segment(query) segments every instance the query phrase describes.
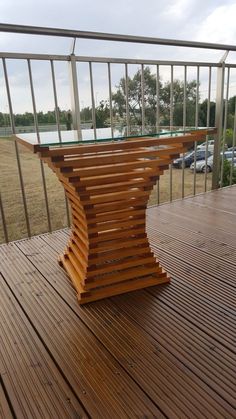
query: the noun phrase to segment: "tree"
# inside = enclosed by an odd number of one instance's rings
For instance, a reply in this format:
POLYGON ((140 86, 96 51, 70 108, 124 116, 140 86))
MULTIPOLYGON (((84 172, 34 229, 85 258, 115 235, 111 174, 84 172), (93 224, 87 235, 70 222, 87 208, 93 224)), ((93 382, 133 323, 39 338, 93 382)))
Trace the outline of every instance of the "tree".
POLYGON ((1 111, 0 114, 0 125, 2 128, 5 124, 5 120, 4 115, 1 111))
MULTIPOLYGON (((184 82, 177 80, 173 80, 173 100, 172 104, 173 108, 173 125, 179 126, 183 126, 184 109, 183 105, 185 96, 184 91, 184 82)), ((197 88, 197 84, 195 80, 190 82, 186 83, 186 125, 191 126, 195 126, 195 112, 196 106, 197 88)), ((171 82, 166 82, 161 89, 161 93, 160 98, 163 111, 163 125, 170 125, 171 96, 171 82)))
POLYGON ((81 111, 80 113, 81 121, 85 122, 93 120, 92 119, 92 109, 89 107, 84 107, 81 111))
MULTIPOLYGON (((208 125, 207 122, 207 118, 208 100, 206 99, 200 104, 199 111, 199 126, 201 126, 205 127, 208 125)), ((215 126, 215 102, 210 101, 209 114, 209 126, 211 127, 215 126)))
MULTIPOLYGON (((157 104, 156 83, 157 85, 156 75, 151 73, 150 67, 145 67, 143 73, 143 98, 145 110, 145 120, 147 125, 156 125, 156 112, 157 104)), ((141 125, 142 121, 142 90, 141 81, 142 77, 141 70, 138 70, 132 78, 128 76, 127 84, 128 88, 129 112, 131 124, 137 125, 141 125)), ((170 98, 171 90, 171 83, 169 82, 163 83, 160 79, 159 84, 159 95, 160 125, 170 125, 170 120, 171 102, 170 98)), ((184 85, 184 83, 179 80, 174 80, 173 85, 173 125, 183 125, 183 120, 184 85)), ((125 117, 126 113, 126 82, 125 78, 121 78, 116 91, 112 96, 114 104, 114 109, 120 117, 125 117)), ((188 125, 194 125, 193 117, 195 108, 196 96, 196 81, 193 81, 186 84, 186 99, 187 119, 188 125)))
POLYGON ((231 169, 232 171, 232 184, 236 184, 236 167, 233 167, 233 171, 231 167, 231 162, 225 159, 223 163, 223 172, 222 187, 229 186, 230 184, 230 179, 231 169))
POLYGON ((109 125, 105 122, 109 119, 110 115, 110 110, 108 106, 108 103, 109 102, 101 100, 103 101, 100 101, 99 105, 96 109, 95 111, 96 123, 96 128, 103 128, 108 126, 109 125))
POLYGON ((231 97, 228 101, 228 113, 230 114, 234 114, 235 112, 235 106, 236 100, 236 96, 231 97))
MULTIPOLYGON (((129 109, 130 119, 134 124, 141 125, 142 100, 141 77, 141 70, 138 70, 132 78, 128 77, 128 81, 129 109)), ((146 67, 143 72, 144 78, 144 95, 145 111, 148 116, 148 122, 151 124, 155 124, 156 100, 156 81, 155 77, 151 72, 149 67, 146 67)), ((114 110, 117 111, 120 117, 124 117, 126 114, 126 82, 125 78, 121 78, 116 92, 112 96, 114 103, 114 110)))

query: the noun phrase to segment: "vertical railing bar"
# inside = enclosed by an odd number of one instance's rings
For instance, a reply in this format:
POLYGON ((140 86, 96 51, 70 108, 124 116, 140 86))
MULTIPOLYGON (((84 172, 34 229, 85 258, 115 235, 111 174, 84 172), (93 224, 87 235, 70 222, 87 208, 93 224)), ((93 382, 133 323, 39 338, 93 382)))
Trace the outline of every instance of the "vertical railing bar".
MULTIPOLYGON (((175 66, 171 65, 171 75, 170 94, 170 130, 173 130, 173 87, 174 71, 174 67, 175 66)), ((173 183, 172 163, 170 163, 169 168, 170 179, 169 188, 169 199, 170 203, 172 201, 172 197, 173 183)))
MULTIPOLYGON (((158 133, 160 129, 160 80, 159 65, 157 65, 156 68, 156 132, 158 133)), ((161 204, 160 203, 160 181, 158 177, 156 185, 157 197, 157 205, 161 204)))
POLYGON ((129 95, 128 78, 128 65, 129 64, 125 63, 125 92, 126 110, 126 119, 127 131, 127 135, 131 134, 130 133, 130 123, 129 106, 129 95))
POLYGON ((78 140, 81 140, 82 138, 81 122, 80 111, 79 89, 78 85, 77 64, 74 54, 72 54, 67 58, 69 58, 68 62, 70 81, 71 100, 72 118, 73 130, 75 130, 77 135, 78 140))
POLYGON ((111 130, 112 138, 114 138, 114 133, 113 120, 113 116, 112 99, 112 95, 111 78, 111 69, 110 62, 107 63, 108 67, 108 74, 109 92, 109 100, 110 114, 110 118, 111 130))
MULTIPOLYGON (((40 138, 38 122, 36 106, 36 105, 33 82, 31 64, 30 59, 27 59, 29 77, 30 85, 31 96, 33 109, 35 127, 37 138, 38 143, 40 144, 40 138)), ((46 184, 45 174, 43 164, 41 160, 40 161, 40 166, 42 178, 43 187, 44 195, 46 210, 48 225, 48 229, 51 233, 52 230, 50 214, 49 207, 47 191, 46 184)))
MULTIPOLYGON (((19 153, 18 144, 16 140, 14 140, 15 149, 17 162, 19 177, 21 189, 23 203, 25 218, 28 237, 30 237, 31 233, 29 219, 27 205, 25 191, 23 178, 20 159, 19 153)), ((10 88, 8 78, 7 69, 6 65, 5 58, 2 58, 3 68, 4 72, 4 76, 7 94, 10 118, 11 128, 13 134, 16 134, 15 126, 14 121, 14 117, 11 98, 10 92, 10 88)))
MULTIPOLYGON (((199 110, 199 75, 200 69, 198 65, 197 67, 197 82, 196 99, 195 118, 195 128, 198 128, 199 110)), ((197 146, 197 142, 195 142, 194 145, 194 177, 193 184, 194 182, 193 189, 193 195, 196 195, 196 162, 197 146)))
POLYGON ((53 88, 54 99, 55 107, 55 112, 56 122, 58 134, 59 141, 61 144, 62 140, 60 126, 60 121, 58 107, 57 93, 56 86, 55 73, 54 69, 54 65, 53 60, 50 60, 51 67, 51 71, 53 88))
POLYGON ((144 64, 141 64, 141 98, 142 114, 142 134, 144 134, 145 130, 145 111, 144 94, 144 64))
POLYGON ((220 65, 217 69, 216 97, 215 120, 215 125, 217 129, 217 134, 215 135, 214 148, 213 162, 212 179, 212 189, 214 190, 219 188, 220 172, 220 149, 222 134, 222 128, 224 100, 224 96, 225 74, 225 62, 221 60, 220 65))
POLYGON ((0 192, 0 211, 2 220, 3 230, 6 244, 7 243, 9 242, 7 227, 5 216, 3 204, 1 194, 0 192))
POLYGON ((174 67, 175 66, 171 65, 171 76, 170 93, 170 130, 174 129, 173 128, 173 87, 174 71, 174 67))
POLYGON ((91 97, 92 105, 92 119, 93 123, 94 137, 95 141, 97 139, 96 126, 96 117, 95 102, 94 95, 93 78, 92 67, 92 63, 90 60, 89 64, 90 80, 91 97))
MULTIPOLYGON (((209 67, 209 71, 208 88, 207 109, 207 115, 206 122, 207 128, 209 128, 210 122, 210 109, 211 91, 211 85, 212 73, 212 69, 210 65, 209 67)), ((208 143, 209 137, 207 134, 206 138, 206 142, 205 163, 204 185, 204 192, 208 191, 207 190, 207 169, 208 151, 208 143)))
POLYGON ((27 59, 28 69, 30 85, 31 96, 33 109, 34 119, 35 130, 36 130, 37 141, 40 145, 40 136, 38 124, 38 120, 37 115, 35 98, 33 84, 32 73, 30 59, 27 59))
MULTIPOLYGON (((58 102, 57 95, 56 82, 54 66, 54 64, 53 60, 50 60, 51 67, 51 71, 53 88, 54 100, 55 106, 55 110, 56 122, 58 134, 59 141, 61 144, 62 140, 60 125, 60 120, 58 108, 58 102)), ((69 207, 67 197, 65 191, 64 193, 65 199, 65 203, 67 219, 67 225, 69 228, 70 224, 69 207)), ((75 47, 75 42, 74 45, 75 47)))
MULTIPOLYGON (((186 95, 187 85, 187 67, 185 64, 184 69, 184 86, 183 109, 183 130, 185 130, 186 126, 186 103, 187 99, 186 95)), ((183 153, 182 160, 182 199, 184 198, 185 194, 185 187, 184 183, 185 177, 185 153, 183 153)))
POLYGON ((156 68, 156 131, 158 132, 160 129, 160 78, 159 69, 159 65, 157 65, 156 68))
POLYGON ((232 151, 232 157, 230 171, 230 187, 232 184, 233 177, 234 163, 234 158, 236 138, 236 98, 235 100, 235 105, 234 122, 233 134, 232 151))
POLYGON ((228 67, 227 77, 226 90, 225 106, 224 113, 224 121, 223 132, 222 151, 221 165, 220 180, 220 186, 222 187, 223 180, 224 166, 224 161, 225 145, 226 133, 227 125, 228 107, 229 86, 230 74, 230 67, 228 67))

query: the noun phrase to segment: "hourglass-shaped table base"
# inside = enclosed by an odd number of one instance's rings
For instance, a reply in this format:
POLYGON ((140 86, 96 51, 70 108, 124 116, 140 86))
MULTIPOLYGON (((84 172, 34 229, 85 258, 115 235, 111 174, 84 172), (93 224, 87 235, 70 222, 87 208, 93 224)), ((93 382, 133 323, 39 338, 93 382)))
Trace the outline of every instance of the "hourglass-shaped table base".
POLYGON ((154 256, 150 246, 146 231, 146 220, 145 213, 151 190, 170 163, 182 153, 186 152, 193 142, 204 138, 208 131, 204 130, 167 138, 149 137, 130 138, 112 142, 75 145, 71 146, 65 145, 53 147, 35 147, 33 151, 38 152, 40 158, 49 165, 56 174, 63 186, 70 205, 72 217, 72 225, 71 234, 64 252, 59 258, 59 263, 64 268, 71 280, 78 294, 78 299, 81 304, 139 289, 169 282, 170 278, 154 256))

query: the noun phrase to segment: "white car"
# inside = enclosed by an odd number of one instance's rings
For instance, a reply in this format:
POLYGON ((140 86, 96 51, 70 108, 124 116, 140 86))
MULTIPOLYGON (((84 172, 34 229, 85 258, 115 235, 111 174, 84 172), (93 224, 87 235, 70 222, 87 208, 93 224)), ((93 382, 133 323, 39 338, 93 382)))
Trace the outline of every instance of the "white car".
MULTIPOLYGON (((213 154, 214 148, 214 140, 209 140, 208 143, 208 151, 212 152, 213 154)), ((207 142, 203 142, 205 143, 200 144, 197 146, 197 150, 200 150, 205 151, 207 147, 207 142)))
MULTIPOLYGON (((207 160, 207 162, 204 158, 204 160, 196 161, 196 172, 201 172, 205 173, 205 170, 208 173, 212 171, 213 165, 213 155, 211 155, 207 160)), ((194 162, 193 162, 190 167, 190 170, 193 171, 194 169, 194 162)))
MULTIPOLYGON (((208 173, 212 171, 213 169, 213 155, 211 155, 207 160, 207 162, 205 159, 203 160, 196 161, 196 172, 201 172, 205 173, 205 171, 208 173)), ((232 150, 228 151, 225 151, 224 154, 224 158, 228 160, 231 164, 232 160, 233 152, 232 150)), ((236 165, 236 150, 234 150, 234 155, 233 159, 234 163, 233 163, 235 167, 236 165)), ((194 162, 193 162, 190 167, 190 170, 193 171, 194 169, 194 162)), ((221 151, 221 159, 223 153, 221 151)))
MULTIPOLYGON (((214 151, 214 140, 208 140, 208 152, 209 150, 212 154, 214 151)), ((197 146, 197 150, 200 150, 205 151, 207 147, 207 142, 203 142, 205 143, 202 143, 197 146)), ((227 144, 225 144, 224 147, 225 150, 229 149, 228 148, 227 144)))

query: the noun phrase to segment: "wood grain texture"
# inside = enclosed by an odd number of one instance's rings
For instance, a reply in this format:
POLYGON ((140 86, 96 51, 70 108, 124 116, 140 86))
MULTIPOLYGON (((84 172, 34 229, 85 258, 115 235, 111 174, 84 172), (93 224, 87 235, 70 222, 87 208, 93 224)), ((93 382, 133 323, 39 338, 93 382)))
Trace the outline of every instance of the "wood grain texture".
MULTIPOLYGON (((80 306, 77 302, 75 290, 57 263, 57 255, 65 248, 70 233, 69 229, 61 230, 0 246, 1 296, 0 313, 1 336, 0 355, 1 380, 0 391, 0 418, 93 418, 104 419, 135 418, 203 419, 210 418, 235 419, 236 415, 236 318, 235 314, 236 296, 235 280, 236 276, 236 185, 231 187, 147 209, 147 229, 154 254, 171 274, 172 283, 149 288, 80 306)), ((104 252, 103 258, 122 255, 123 247, 112 252, 104 252)))
POLYGON ((146 226, 145 213, 151 191, 159 177, 173 160, 191 147, 194 141, 202 140, 207 132, 194 131, 177 137, 162 138, 150 137, 125 139, 108 143, 83 144, 74 146, 50 147, 42 148, 38 153, 39 157, 53 170, 62 184, 71 207, 72 221, 72 229, 71 236, 63 254, 59 258, 60 265, 65 269, 78 293, 78 299, 81 304, 110 296, 145 287, 169 282, 170 278, 153 255, 146 234, 146 226))

